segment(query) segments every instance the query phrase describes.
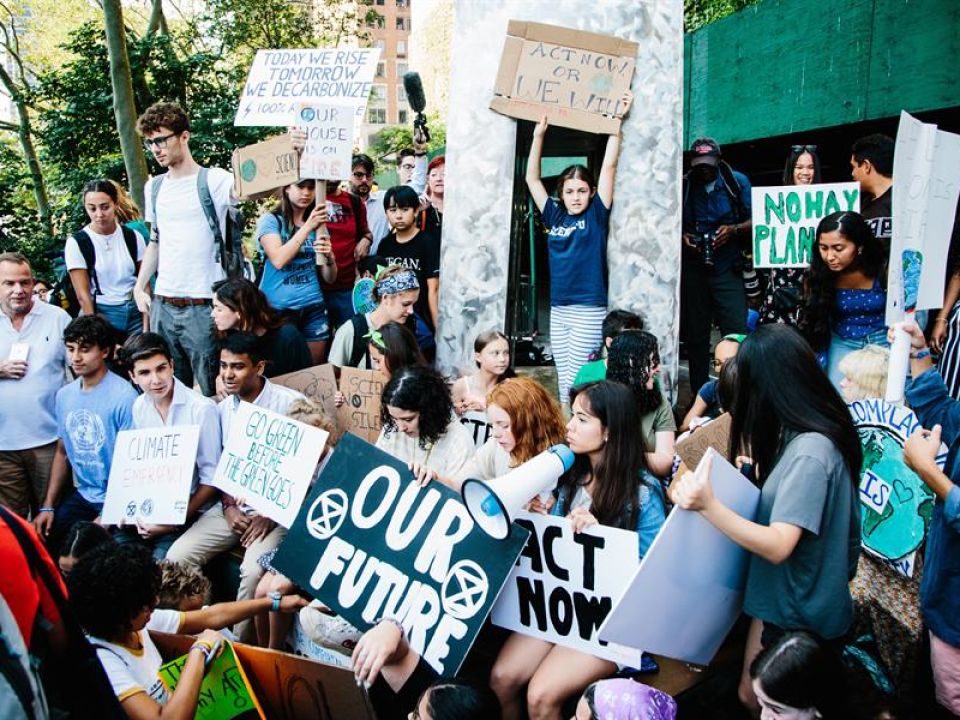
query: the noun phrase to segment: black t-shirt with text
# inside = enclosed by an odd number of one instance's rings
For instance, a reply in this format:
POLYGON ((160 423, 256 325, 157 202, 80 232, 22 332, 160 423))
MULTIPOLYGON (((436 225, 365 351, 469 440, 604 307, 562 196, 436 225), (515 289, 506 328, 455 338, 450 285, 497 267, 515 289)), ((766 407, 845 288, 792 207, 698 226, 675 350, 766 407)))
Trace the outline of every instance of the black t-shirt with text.
POLYGON ((382 239, 378 247, 377 254, 385 259, 389 265, 399 265, 415 272, 420 286, 420 293, 415 308, 418 315, 432 328, 432 320, 429 309, 427 280, 439 278, 440 268, 440 244, 437 236, 427 231, 419 231, 413 238, 403 243, 397 242, 396 233, 392 232, 382 239))

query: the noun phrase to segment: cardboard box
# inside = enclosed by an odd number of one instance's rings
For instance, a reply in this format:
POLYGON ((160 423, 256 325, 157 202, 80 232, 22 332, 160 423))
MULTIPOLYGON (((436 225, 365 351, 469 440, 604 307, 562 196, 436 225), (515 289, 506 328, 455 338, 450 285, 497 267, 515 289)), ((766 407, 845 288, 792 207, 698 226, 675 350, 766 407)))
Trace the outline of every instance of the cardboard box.
MULTIPOLYGON (((351 670, 281 652, 238 643, 233 643, 234 651, 267 718, 274 720, 295 720, 299 718, 349 718, 359 720, 377 720, 365 691, 357 686, 351 670)), ((195 640, 192 636, 151 632, 151 636, 165 662, 186 653, 195 640)))
POLYGON ((550 124, 601 134, 611 134, 619 132, 623 111, 620 99, 624 91, 630 88, 635 67, 638 44, 621 38, 537 23, 511 20, 494 88, 495 96, 489 107, 505 115, 537 122, 546 114, 550 124))
POLYGON ((292 147, 290 135, 286 133, 255 144, 237 149, 233 152, 232 161, 235 193, 240 200, 252 200, 264 198, 274 193, 277 189, 299 181, 299 155, 292 147))

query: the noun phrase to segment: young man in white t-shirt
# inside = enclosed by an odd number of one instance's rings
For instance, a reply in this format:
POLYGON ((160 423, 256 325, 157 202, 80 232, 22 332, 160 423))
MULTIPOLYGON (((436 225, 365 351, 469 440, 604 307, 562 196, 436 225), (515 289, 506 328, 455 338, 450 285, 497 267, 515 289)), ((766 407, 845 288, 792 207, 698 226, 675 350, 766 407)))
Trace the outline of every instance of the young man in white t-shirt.
MULTIPOLYGON (((167 173, 150 179, 144 189, 146 220, 153 224, 152 241, 147 247, 134 291, 134 297, 141 311, 150 313, 151 330, 164 337, 170 345, 178 379, 190 388, 198 382, 205 396, 214 396, 217 359, 211 316, 212 284, 224 277, 216 241, 201 204, 198 179, 201 168, 193 159, 189 146, 190 133, 188 117, 178 104, 162 102, 151 105, 138 120, 138 130, 143 137, 145 146, 167 173), (148 287, 154 271, 157 277, 152 303, 148 287), (156 182, 161 182, 155 205, 153 187, 156 182)), ((221 233, 226 236, 226 217, 229 206, 234 203, 232 175, 222 169, 212 168, 207 171, 207 185, 216 211, 221 233)))

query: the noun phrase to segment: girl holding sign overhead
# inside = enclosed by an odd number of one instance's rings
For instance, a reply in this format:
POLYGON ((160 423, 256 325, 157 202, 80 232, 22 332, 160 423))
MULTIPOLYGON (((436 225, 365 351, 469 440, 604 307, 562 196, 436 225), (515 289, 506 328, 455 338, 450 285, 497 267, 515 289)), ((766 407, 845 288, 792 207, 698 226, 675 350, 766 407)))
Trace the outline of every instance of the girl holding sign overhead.
POLYGON ((802 329, 816 352, 825 353, 827 373, 836 388, 843 377, 838 365, 844 356, 869 344, 888 346, 886 334, 886 255, 866 221, 858 212, 837 212, 824 217, 817 227, 815 248, 812 256, 802 329))
MULTIPOLYGON (((637 441, 636 430, 640 423, 637 404, 630 390, 619 383, 603 381, 577 387, 571 392, 573 416, 567 425, 566 442, 576 457, 573 468, 560 479, 557 502, 551 514, 567 516, 577 532, 597 523, 638 532, 641 558, 648 549, 664 521, 664 502, 658 481, 646 469, 642 447, 637 441)), ((513 633, 503 646, 491 672, 491 686, 500 700, 505 719, 522 716, 523 691, 526 686, 526 707, 531 718, 559 718, 565 699, 580 693, 589 685, 616 672, 616 663, 536 638, 513 633)))
POLYGON ((751 708, 758 708, 747 671, 760 649, 774 643, 788 630, 806 630, 828 640, 840 640, 848 631, 854 618, 849 583, 856 571, 860 550, 860 515, 858 487, 862 461, 861 443, 847 406, 821 370, 810 347, 792 327, 774 323, 745 338, 737 357, 737 386, 731 412, 730 456, 749 454, 761 492, 755 522, 735 514, 712 493, 709 461, 701 464, 696 474, 688 472, 673 483, 669 492, 677 507, 697 512, 750 554, 743 611, 754 618, 749 632, 740 687, 740 699, 751 708))
MULTIPOLYGON (((601 327, 607 310, 607 237, 621 140, 619 131, 609 136, 598 180, 586 166, 573 164, 561 173, 557 189, 558 199, 549 195, 541 179, 541 160, 548 123, 545 115, 534 129, 526 174, 526 182, 546 228, 550 276, 551 312, 550 326, 551 344, 557 368, 560 398, 564 401, 578 369, 588 360, 590 354, 602 341, 601 327)), ((623 116, 628 112, 633 99, 632 93, 627 90, 621 100, 623 116)))

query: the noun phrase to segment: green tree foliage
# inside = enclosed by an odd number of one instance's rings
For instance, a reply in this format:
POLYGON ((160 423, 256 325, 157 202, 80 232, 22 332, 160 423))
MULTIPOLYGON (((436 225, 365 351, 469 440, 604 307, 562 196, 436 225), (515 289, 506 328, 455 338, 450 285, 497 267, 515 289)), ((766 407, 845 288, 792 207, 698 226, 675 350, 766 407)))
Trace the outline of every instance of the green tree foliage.
POLYGON ((761 0, 684 0, 684 31, 692 32, 702 27, 759 2, 761 0))
MULTIPOLYGON (((412 147, 413 143, 413 130, 412 125, 387 127, 380 131, 374 136, 368 149, 368 154, 380 165, 385 158, 390 158, 403 148, 412 147)), ((427 123, 432 139, 428 145, 428 153, 433 154, 445 147, 446 141, 446 131, 438 116, 432 113, 427 113, 427 123)))

